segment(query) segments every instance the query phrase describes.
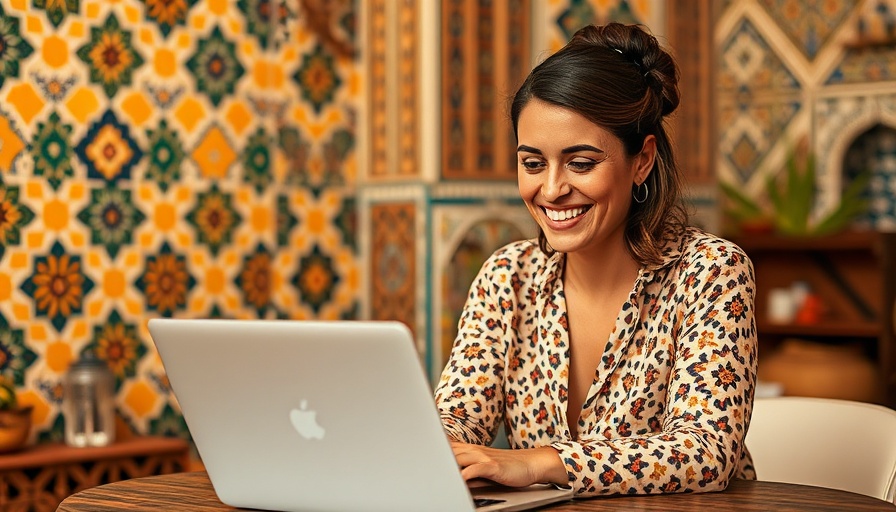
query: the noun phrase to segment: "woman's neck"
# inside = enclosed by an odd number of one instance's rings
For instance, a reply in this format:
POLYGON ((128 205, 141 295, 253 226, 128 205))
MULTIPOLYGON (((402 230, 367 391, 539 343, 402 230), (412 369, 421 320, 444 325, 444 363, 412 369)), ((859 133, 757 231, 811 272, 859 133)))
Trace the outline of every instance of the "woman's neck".
POLYGON ((624 242, 621 238, 618 243, 612 243, 603 247, 599 254, 575 252, 565 254, 564 286, 599 295, 604 291, 614 289, 620 286, 630 286, 640 267, 639 263, 633 259, 624 242))

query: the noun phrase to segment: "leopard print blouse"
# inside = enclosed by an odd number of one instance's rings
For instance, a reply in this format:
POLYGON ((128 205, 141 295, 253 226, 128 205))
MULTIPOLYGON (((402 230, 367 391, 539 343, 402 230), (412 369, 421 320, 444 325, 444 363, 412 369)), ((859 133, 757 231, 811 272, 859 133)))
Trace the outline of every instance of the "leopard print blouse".
POLYGON ((550 445, 559 452, 577 496, 707 491, 724 489, 731 478, 755 478, 750 457, 743 445, 750 419, 757 367, 757 343, 754 316, 754 271, 746 254, 733 243, 689 227, 681 238, 665 247, 661 265, 641 269, 627 302, 622 306, 580 415, 576 437, 567 422, 568 328, 562 278, 564 254, 545 255, 533 240, 513 243, 500 249, 485 263, 471 287, 459 324, 459 334, 434 394, 444 426, 451 438, 468 443, 491 444, 502 420, 511 448, 531 448, 550 445))

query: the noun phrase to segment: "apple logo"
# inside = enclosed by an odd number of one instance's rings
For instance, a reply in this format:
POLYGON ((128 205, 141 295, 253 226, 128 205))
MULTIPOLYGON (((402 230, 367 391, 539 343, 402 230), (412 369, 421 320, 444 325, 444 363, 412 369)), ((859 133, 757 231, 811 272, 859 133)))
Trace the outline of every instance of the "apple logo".
POLYGON ((305 439, 323 439, 325 432, 324 428, 319 425, 316 420, 316 411, 307 409, 307 401, 302 399, 299 409, 292 409, 290 412, 290 420, 295 430, 305 439))

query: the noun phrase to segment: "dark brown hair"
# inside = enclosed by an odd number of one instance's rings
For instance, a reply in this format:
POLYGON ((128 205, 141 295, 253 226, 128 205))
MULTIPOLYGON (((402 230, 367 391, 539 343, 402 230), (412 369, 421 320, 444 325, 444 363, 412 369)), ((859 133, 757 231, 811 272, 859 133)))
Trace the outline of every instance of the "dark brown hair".
MULTIPOLYGON (((565 46, 533 69, 514 96, 511 106, 511 120, 516 135, 520 113, 532 98, 573 110, 621 139, 627 155, 631 157, 640 153, 647 135, 655 135, 657 151, 653 167, 646 181, 649 191, 648 199, 642 203, 632 201, 625 229, 625 242, 633 257, 641 264, 658 264, 661 260, 661 251, 666 240, 678 236, 687 222, 687 213, 681 202, 681 177, 664 124, 664 119, 676 109, 679 103, 678 69, 671 55, 662 49, 655 37, 639 26, 611 23, 603 26, 587 26, 577 31, 565 46)), ((543 232, 539 229, 539 247, 548 254, 555 252, 549 246, 543 232)))

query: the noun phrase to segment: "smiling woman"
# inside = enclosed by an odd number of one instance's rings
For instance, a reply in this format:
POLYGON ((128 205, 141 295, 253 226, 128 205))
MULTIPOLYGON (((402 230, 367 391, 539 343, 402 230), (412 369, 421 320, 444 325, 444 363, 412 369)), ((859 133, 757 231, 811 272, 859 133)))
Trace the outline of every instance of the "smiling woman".
POLYGON ((515 94, 510 111, 517 141, 519 192, 539 228, 538 240, 510 243, 487 260, 469 291, 454 346, 434 396, 465 479, 488 479, 513 487, 545 482, 572 487, 578 496, 708 491, 724 489, 733 477, 755 478, 743 441, 748 428, 756 375, 756 335, 753 314, 754 280, 751 261, 737 245, 689 226, 680 198, 680 174, 663 124, 679 104, 678 71, 672 58, 643 27, 611 24, 581 28, 566 46, 536 67, 515 94), (510 450, 489 447, 500 426, 505 429, 510 450))

